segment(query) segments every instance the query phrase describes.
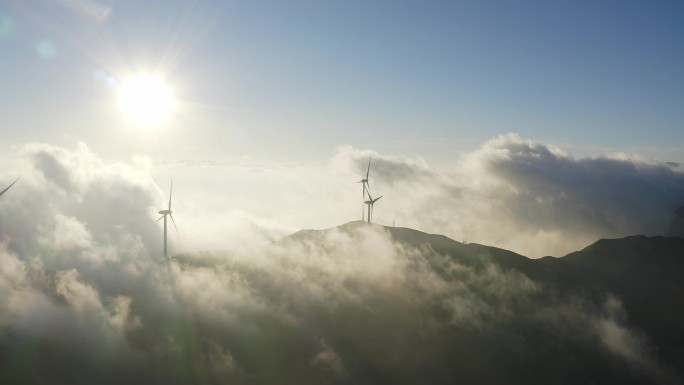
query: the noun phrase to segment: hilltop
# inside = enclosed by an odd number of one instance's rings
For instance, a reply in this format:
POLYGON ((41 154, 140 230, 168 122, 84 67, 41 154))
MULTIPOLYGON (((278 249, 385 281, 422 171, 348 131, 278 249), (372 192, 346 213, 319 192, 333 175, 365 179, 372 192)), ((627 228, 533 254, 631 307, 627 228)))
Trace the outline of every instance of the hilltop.
POLYGON ((684 374, 684 279, 684 239, 640 236, 598 241, 584 249, 558 258, 531 259, 503 249, 472 243, 464 244, 441 235, 356 221, 325 230, 303 230, 266 245, 244 245, 240 252, 219 251, 188 253, 174 257, 170 265, 151 264, 141 271, 111 263, 94 272, 108 277, 116 270, 129 274, 124 287, 103 286, 110 297, 99 297, 74 270, 43 277, 32 272, 29 278, 41 284, 27 293, 27 297, 42 289, 54 295, 38 303, 53 303, 57 315, 21 319, 40 320, 36 327, 52 322, 57 330, 78 327, 69 334, 25 334, 21 328, 13 328, 0 343, 0 383, 93 383, 131 383, 202 384, 225 383, 250 384, 575 384, 680 384, 684 374), (76 309, 78 317, 64 321, 64 309, 76 309), (95 326, 81 332, 84 320, 92 320, 95 326), (13 365, 21 358, 31 365, 13 365))
MULTIPOLYGON (((325 242, 326 234, 333 232, 352 233, 368 225, 387 232, 395 243, 423 250, 426 260, 434 260, 436 256, 446 256, 458 264, 479 269, 495 266, 503 271, 515 270, 545 288, 540 296, 553 301, 575 300, 580 299, 598 306, 607 299, 616 299, 622 308, 620 316, 626 322, 654 344, 652 352, 677 368, 680 374, 684 372, 684 288, 684 239, 677 237, 661 237, 632 236, 616 239, 602 239, 580 250, 558 258, 550 257, 532 259, 504 249, 471 243, 465 244, 439 234, 430 234, 409 228, 389 227, 358 222, 351 222, 335 228, 324 230, 304 230, 294 234, 286 239, 307 242, 325 242)), ((432 263, 432 267, 439 271, 439 264, 432 263)))

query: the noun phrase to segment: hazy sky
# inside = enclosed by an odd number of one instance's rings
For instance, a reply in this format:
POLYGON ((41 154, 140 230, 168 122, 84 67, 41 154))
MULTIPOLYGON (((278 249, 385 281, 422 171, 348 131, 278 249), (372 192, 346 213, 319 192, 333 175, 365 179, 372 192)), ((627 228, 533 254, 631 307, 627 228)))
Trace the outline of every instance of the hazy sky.
POLYGON ((647 153, 654 157, 662 147, 664 160, 684 161, 683 98, 684 92, 683 3, 676 1, 651 2, 441 1, 149 1, 3 0, 0 4, 0 76, 3 80, 0 99, 4 145, 35 141, 61 141, 66 136, 87 142, 96 152, 115 158, 137 152, 168 158, 230 158, 250 156, 287 160, 320 159, 342 144, 406 154, 420 154, 432 162, 449 163, 455 151, 469 150, 501 133, 516 132, 523 137, 560 144, 593 155, 609 150, 647 153), (111 74, 115 80, 137 70, 164 75, 182 104, 177 117, 153 134, 137 132, 118 116, 113 88, 95 74, 111 74))
POLYGON ((281 229, 330 227, 361 216, 357 181, 370 154, 379 160, 374 187, 387 197, 375 209, 380 223, 413 226, 459 238, 465 237, 537 255, 566 252, 597 237, 649 232, 683 201, 682 167, 659 162, 684 162, 684 78, 680 69, 684 68, 684 4, 678 1, 564 2, 530 1, 275 1, 0 0, 0 105, 3 181, 10 181, 31 163, 37 172, 50 172, 52 161, 36 160, 36 148, 49 147, 55 164, 97 171, 125 163, 155 180, 157 198, 163 204, 171 175, 176 179, 177 220, 184 216, 185 230, 203 225, 201 232, 232 215, 259 218, 281 229), (167 122, 151 130, 131 123, 117 105, 118 90, 126 76, 141 72, 160 75, 170 87, 178 103, 167 122), (568 229, 582 235, 566 246, 543 249, 522 246, 527 235, 546 240, 543 246, 563 238, 568 229), (522 220, 530 231, 493 237, 489 224, 503 223, 518 231, 522 220), (659 219, 642 220, 646 212, 658 212, 659 219), (642 209, 633 210, 635 202, 645 202, 642 209))
MULTIPOLYGON (((659 258, 622 293, 639 293, 636 308, 607 290, 622 279, 595 281, 574 261, 567 275, 544 259, 527 277, 517 256, 472 244, 492 245, 531 257, 562 256, 605 238, 666 234, 678 208, 684 206, 684 1, 351 0, 0 0, 0 191, 20 178, 0 199, 0 383, 260 383, 441 383, 465 382, 552 382, 561 378, 577 383, 681 383, 675 361, 677 312, 655 298, 677 298, 677 272, 659 258), (382 227, 358 224, 282 239, 298 230, 331 228, 362 218, 361 180, 371 156, 370 187, 376 198, 374 222, 445 235, 471 244, 455 248, 472 267, 419 242, 426 237, 404 230, 406 244, 382 227), (170 223, 168 263, 163 263, 162 225, 158 211, 166 208, 172 176, 175 231, 170 223), (633 289, 646 283, 658 297, 633 289), (487 264, 494 255, 511 265, 487 264)), ((636 270, 646 258, 635 252, 603 258, 594 266, 625 260, 625 267, 636 270)), ((652 244, 635 238, 623 246, 652 244)), ((595 247, 591 258, 609 256, 595 247)), ((623 279, 631 270, 615 267, 623 279)))

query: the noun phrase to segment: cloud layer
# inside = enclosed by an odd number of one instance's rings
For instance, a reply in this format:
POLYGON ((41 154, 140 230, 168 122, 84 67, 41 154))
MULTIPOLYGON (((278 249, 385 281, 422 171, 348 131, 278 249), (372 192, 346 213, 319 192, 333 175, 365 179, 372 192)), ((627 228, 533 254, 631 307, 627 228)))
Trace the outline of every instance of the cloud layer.
MULTIPOLYGON (((551 255, 559 256, 582 247, 598 239, 640 234, 655 235, 666 233, 678 207, 684 205, 684 169, 677 165, 661 163, 623 154, 607 157, 577 159, 556 147, 523 140, 514 133, 493 139, 474 152, 462 156, 451 170, 439 172, 432 170, 421 158, 405 159, 375 154, 372 169, 374 191, 385 196, 376 209, 376 217, 388 225, 395 221, 399 225, 447 235, 458 240, 465 238, 471 241, 507 248, 532 257, 551 255)), ((338 166, 354 162, 358 174, 370 153, 342 146, 331 161, 338 166)))
MULTIPOLYGON (((507 135, 493 140, 463 158, 448 172, 433 171, 420 157, 406 159, 341 146, 324 166, 261 166, 256 172, 281 187, 268 189, 276 202, 261 201, 273 215, 251 214, 231 206, 204 208, 205 200, 178 197, 177 211, 183 239, 174 241, 177 250, 221 247, 228 251, 182 255, 168 265, 161 260, 161 225, 155 222, 159 205, 166 201, 165 191, 152 178, 155 166, 145 157, 126 163, 106 163, 81 144, 72 150, 41 144, 26 145, 12 167, 22 178, 0 201, 0 383, 348 383, 452 383, 457 379, 469 383, 496 383, 513 378, 520 383, 563 376, 579 383, 598 378, 609 382, 626 372, 627 382, 677 383, 676 375, 653 355, 649 339, 632 326, 619 298, 563 297, 525 275, 491 265, 480 267, 466 266, 430 250, 399 243, 380 227, 360 227, 271 242, 292 227, 290 208, 280 209, 285 203, 302 204, 301 217, 344 218, 361 210, 356 182, 373 154, 371 189, 386 196, 376 208, 376 218, 406 226, 540 254, 545 250, 566 250, 598 237, 663 232, 684 196, 684 178, 677 166, 624 157, 576 159, 554 148, 507 135), (529 370, 543 360, 545 367, 529 370)), ((213 169, 229 169, 237 180, 256 173, 252 166, 216 164, 213 169)), ((241 201, 242 196, 226 196, 227 202, 241 201)))

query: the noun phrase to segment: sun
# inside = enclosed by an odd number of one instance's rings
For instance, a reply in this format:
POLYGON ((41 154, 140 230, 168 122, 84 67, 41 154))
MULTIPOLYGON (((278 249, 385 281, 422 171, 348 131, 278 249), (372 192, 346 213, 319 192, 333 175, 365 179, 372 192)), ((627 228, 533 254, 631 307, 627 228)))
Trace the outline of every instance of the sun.
POLYGON ((158 126, 165 121, 173 110, 175 103, 171 89, 162 78, 156 75, 146 74, 140 74, 123 79, 119 87, 119 106, 131 121, 140 126, 145 127, 154 127, 158 126))

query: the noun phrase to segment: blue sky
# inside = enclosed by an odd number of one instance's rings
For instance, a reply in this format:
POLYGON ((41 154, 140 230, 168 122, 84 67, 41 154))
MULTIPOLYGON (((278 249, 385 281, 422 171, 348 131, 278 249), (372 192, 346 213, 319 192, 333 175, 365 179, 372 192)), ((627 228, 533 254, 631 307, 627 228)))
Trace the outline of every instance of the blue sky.
POLYGON ((92 1, 3 1, 0 10, 5 32, 0 35, 2 89, 0 95, 4 142, 81 140, 110 157, 142 153, 163 156, 225 158, 249 156, 291 160, 321 157, 343 144, 407 154, 417 153, 434 162, 448 163, 453 152, 469 150, 500 133, 517 132, 523 137, 559 144, 593 156, 605 151, 645 152, 649 157, 662 154, 663 160, 683 160, 684 86, 683 5, 679 2, 428 1, 228 1, 92 1), (92 75, 99 69, 118 77, 133 70, 162 73, 188 108, 152 138, 125 128, 115 108, 115 92, 92 75), (99 22, 78 12, 75 4, 93 4, 113 10, 107 20, 99 22))
MULTIPOLYGON (((248 227, 259 233, 282 235, 302 228, 327 228, 360 218, 359 180, 371 155, 373 192, 384 197, 373 216, 378 223, 399 225, 511 249, 526 255, 561 255, 603 237, 664 233, 674 211, 683 204, 684 136, 684 47, 684 4, 677 2, 422 1, 274 1, 0 0, 0 123, 2 182, 23 178, 14 188, 18 199, 36 186, 74 188, 67 201, 79 202, 87 186, 112 188, 112 203, 120 200, 118 184, 145 183, 150 221, 167 202, 169 179, 174 177, 174 213, 185 236, 175 251, 227 246, 227 235, 248 227), (171 116, 152 129, 135 124, 119 106, 119 92, 128 77, 139 72, 158 75, 168 84, 178 102, 171 116), (66 181, 51 181, 55 169, 66 181)), ((110 225, 109 216, 92 223, 110 225)))
MULTIPOLYGON (((368 197, 374 198, 373 223, 411 228, 457 240, 503 248, 534 258, 566 255, 602 239, 639 235, 675 235, 675 214, 684 204, 684 1, 578 0, 415 0, 0 0, 0 191, 19 179, 0 199, 0 357, 0 378, 38 380, 78 367, 77 379, 131 378, 139 366, 167 369, 166 361, 181 367, 173 379, 225 380, 227 373, 246 374, 246 381, 260 380, 285 367, 272 352, 300 350, 295 366, 310 369, 323 361, 346 382, 345 366, 357 361, 376 383, 390 366, 371 367, 335 347, 335 339, 354 346, 371 332, 327 339, 319 332, 354 318, 336 319, 325 305, 347 310, 349 303, 385 308, 394 326, 403 305, 428 310, 422 298, 436 298, 437 318, 398 319, 425 342, 423 330, 445 330, 442 325, 491 330, 487 321, 540 297, 541 287, 521 274, 484 267, 482 277, 437 255, 423 262, 424 247, 403 247, 384 237, 382 227, 368 226, 352 233, 329 231, 322 245, 273 241, 302 229, 326 229, 362 219, 368 197), (131 103, 172 106, 172 113, 152 127, 135 123, 131 103), (195 270, 192 255, 163 265, 166 238, 170 255, 221 249, 226 253, 199 253, 195 270), (315 332, 299 346, 276 331, 315 332), (137 73, 152 75, 142 84, 164 84, 151 93, 130 80, 137 73), (159 211, 174 210, 167 238, 159 211), (322 308, 322 328, 305 312, 322 308), (440 279, 443 271, 459 279, 452 288, 440 279), (210 334, 187 338, 185 330, 209 330, 210 334), (4 361, 25 370, 3 374, 4 361), (402 301, 382 304, 384 292, 402 301), (366 174, 372 156, 368 186, 358 183, 366 174), (178 103, 166 103, 169 87, 178 103), (234 340, 235 335, 257 336, 254 340, 234 340)), ((585 351, 576 341, 602 341, 586 348, 625 359, 633 370, 628 374, 612 361, 607 370, 622 379, 647 374, 665 382, 670 367, 656 360, 645 334, 632 327, 617 298, 608 297, 605 309, 582 300, 561 302, 560 310, 540 308, 530 325, 570 335, 583 326, 590 333, 568 343, 569 350, 585 351), (561 326, 536 321, 562 319, 561 326)), ((497 357, 522 345, 518 334, 490 356, 497 357)), ((422 363, 428 355, 410 353, 407 361, 422 363)), ((564 340, 550 334, 554 350, 564 340)), ((506 316, 502 324, 522 325, 506 316)))

